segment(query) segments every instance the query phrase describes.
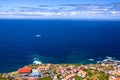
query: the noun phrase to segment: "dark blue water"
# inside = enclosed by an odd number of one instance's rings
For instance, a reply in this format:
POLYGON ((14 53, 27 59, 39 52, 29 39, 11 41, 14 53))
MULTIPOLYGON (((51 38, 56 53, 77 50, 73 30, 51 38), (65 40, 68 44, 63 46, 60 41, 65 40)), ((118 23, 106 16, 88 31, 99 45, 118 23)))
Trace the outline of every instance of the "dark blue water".
POLYGON ((18 68, 28 64, 32 63, 34 58, 37 58, 44 63, 85 63, 83 64, 90 63, 94 63, 100 59, 107 57, 105 56, 110 56, 116 58, 116 59, 120 59, 120 22, 118 21, 89 21, 61 20, 0 20, 0 69, 1 67, 0 72, 9 72, 15 70, 19 69, 18 68), (87 59, 93 59, 96 61, 90 61, 87 59), (36 35, 40 35, 40 37, 36 37, 36 35))

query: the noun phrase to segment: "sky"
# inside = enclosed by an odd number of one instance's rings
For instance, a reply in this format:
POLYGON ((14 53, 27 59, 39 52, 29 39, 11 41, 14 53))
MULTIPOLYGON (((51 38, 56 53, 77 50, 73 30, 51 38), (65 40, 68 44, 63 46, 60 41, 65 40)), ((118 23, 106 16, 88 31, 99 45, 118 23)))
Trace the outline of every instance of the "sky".
POLYGON ((59 17, 60 18, 97 18, 116 18, 120 19, 120 4, 120 0, 0 0, 0 18, 31 18, 44 18, 48 17, 53 18, 59 17), (44 7, 40 7, 40 5, 44 5, 44 7), (63 6, 62 4, 67 4, 63 6), (86 4, 90 4, 91 5, 86 5, 86 4), (89 16, 90 14, 91 16, 91 17, 89 16), (84 5, 79 5, 82 4, 84 5), (103 5, 98 5, 101 4, 103 5), (105 7, 104 5, 105 3, 105 7), (71 5, 72 4, 74 5, 71 5), (48 6, 49 5, 51 6, 48 6))
POLYGON ((81 3, 79 4, 83 3, 85 3, 83 4, 88 3, 92 4, 97 3, 103 4, 108 3, 116 3, 120 2, 119 0, 0 0, 0 5, 7 6, 27 6, 25 5, 31 6, 35 6, 41 4, 55 4, 53 5, 58 4, 63 4, 68 3, 66 4, 77 3, 81 3))

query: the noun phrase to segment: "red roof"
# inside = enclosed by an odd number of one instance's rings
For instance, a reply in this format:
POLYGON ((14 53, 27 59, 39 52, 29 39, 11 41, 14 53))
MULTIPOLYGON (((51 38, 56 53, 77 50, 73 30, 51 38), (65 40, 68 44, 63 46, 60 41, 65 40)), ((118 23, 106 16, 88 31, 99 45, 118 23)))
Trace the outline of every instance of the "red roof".
POLYGON ((58 73, 61 73, 61 70, 58 70, 58 73))
POLYGON ((36 78, 30 78, 27 80, 36 80, 36 78))
POLYGON ((18 69, 18 73, 31 73, 32 71, 33 70, 29 67, 24 67, 26 68, 22 68, 18 69))
POLYGON ((120 80, 120 78, 116 78, 116 80, 120 80))
POLYGON ((93 80, 98 80, 95 78, 93 78, 93 80))

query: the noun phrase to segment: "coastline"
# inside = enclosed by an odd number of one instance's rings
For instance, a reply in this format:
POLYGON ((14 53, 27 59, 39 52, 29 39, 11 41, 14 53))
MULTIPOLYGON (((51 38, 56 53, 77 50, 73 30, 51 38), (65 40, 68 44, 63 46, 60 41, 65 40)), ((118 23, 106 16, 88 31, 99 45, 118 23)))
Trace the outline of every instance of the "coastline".
MULTIPOLYGON (((20 68, 16 71, 13 72, 0 74, 0 76, 1 80, 8 80, 6 79, 13 80, 70 80, 68 79, 77 80, 104 80, 102 79, 107 80, 112 80, 112 78, 118 79, 119 80, 120 78, 120 61, 118 60, 113 60, 113 58, 111 57, 105 57, 107 58, 102 61, 100 61, 95 64, 54 64, 48 63, 46 64, 42 64, 42 62, 38 62, 38 60, 36 60, 32 63, 34 64, 27 65, 22 68, 20 68)), ((91 59, 89 60, 94 60, 92 59, 91 59)))

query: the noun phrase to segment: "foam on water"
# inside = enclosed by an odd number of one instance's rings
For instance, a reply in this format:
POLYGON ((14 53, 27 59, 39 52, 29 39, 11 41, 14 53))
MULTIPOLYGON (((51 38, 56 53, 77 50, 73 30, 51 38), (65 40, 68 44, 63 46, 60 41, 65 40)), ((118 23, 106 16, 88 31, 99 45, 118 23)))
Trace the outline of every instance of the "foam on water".
POLYGON ((34 58, 33 64, 42 64, 42 62, 38 60, 36 59, 38 58, 34 58))
POLYGON ((114 59, 112 57, 108 56, 106 56, 106 59, 114 59))
POLYGON ((42 62, 40 61, 35 60, 37 61, 33 61, 33 64, 42 64, 42 62))
POLYGON ((118 60, 114 57, 106 56, 105 59, 101 60, 102 61, 97 61, 97 63, 103 62, 112 61, 116 63, 119 63, 120 65, 120 60, 118 60))
POLYGON ((90 61, 94 61, 94 59, 87 59, 90 61))

